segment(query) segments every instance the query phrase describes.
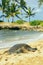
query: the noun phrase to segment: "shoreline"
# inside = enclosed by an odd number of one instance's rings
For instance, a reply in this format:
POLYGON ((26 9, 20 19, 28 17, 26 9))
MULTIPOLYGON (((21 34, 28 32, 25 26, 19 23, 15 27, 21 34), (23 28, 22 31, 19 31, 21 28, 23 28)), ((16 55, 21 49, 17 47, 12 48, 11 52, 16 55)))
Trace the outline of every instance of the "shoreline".
POLYGON ((33 42, 33 43, 39 40, 43 40, 43 34, 39 35, 41 36, 34 38, 36 39, 32 38, 34 39, 27 39, 29 38, 26 39, 22 38, 24 39, 20 39, 15 41, 14 40, 10 42, 4 42, 4 40, 1 44, 0 42, 0 49, 7 48, 9 48, 17 44, 24 43, 25 44, 29 44, 33 42), (3 47, 3 45, 4 45, 4 46, 3 47))
POLYGON ((31 31, 31 30, 35 31, 39 31, 43 32, 43 26, 32 26, 28 23, 30 22, 28 22, 21 24, 15 23, 11 23, 5 22, 7 23, 4 22, 2 23, 0 23, 0 30, 4 30, 4 29, 8 30, 6 29, 11 30, 26 30, 31 31))

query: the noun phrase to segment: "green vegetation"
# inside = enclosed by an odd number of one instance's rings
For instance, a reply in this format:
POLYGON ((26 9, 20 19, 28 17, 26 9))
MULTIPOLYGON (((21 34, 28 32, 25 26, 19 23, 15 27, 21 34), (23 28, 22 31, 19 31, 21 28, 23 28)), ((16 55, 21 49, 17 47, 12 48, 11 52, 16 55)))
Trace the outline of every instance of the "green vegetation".
POLYGON ((27 13, 26 18, 30 17, 29 18, 29 22, 30 22, 30 18, 32 15, 32 18, 35 14, 34 9, 36 8, 32 8, 30 7, 27 9, 27 13))
MULTIPOLYGON (((40 26, 38 25, 43 26, 43 21, 41 20, 33 20, 35 21, 31 21, 28 23, 32 26, 40 26)), ((26 22, 22 20, 18 20, 14 23, 22 24, 26 22)))
POLYGON ((26 1, 24 0, 11 0, 13 1, 9 0, 1 0, 2 3, 0 3, 0 7, 2 11, 2 15, 0 17, 1 19, 3 16, 3 20, 4 22, 4 17, 8 19, 8 23, 9 22, 9 18, 12 17, 12 22, 14 22, 14 18, 15 16, 21 20, 23 19, 21 18, 20 18, 21 13, 22 14, 21 10, 23 10, 25 12, 24 16, 25 14, 29 17, 29 21, 30 21, 30 17, 34 15, 36 13, 33 13, 33 10, 35 9, 31 9, 31 7, 28 8, 26 4, 26 1), (20 15, 19 15, 19 14, 20 14, 20 15))
POLYGON ((43 22, 39 24, 41 25, 39 26, 43 26, 43 22))
POLYGON ((39 4, 39 8, 43 3, 43 0, 38 0, 39 4))
MULTIPOLYGON (((9 0, 1 0, 2 3, 0 3, 0 7, 2 11, 3 14, 0 16, 1 19, 3 16, 7 18, 8 18, 8 22, 9 22, 9 18, 12 17, 12 21, 13 23, 14 19, 15 16, 19 18, 20 20, 21 18, 17 15, 20 14, 20 9, 21 7, 24 11, 26 7, 26 2, 23 0, 17 1, 19 0, 11 0, 13 1, 9 0), (5 14, 6 15, 4 15, 4 14, 5 14)), ((3 19, 4 21, 4 18, 3 19)))
POLYGON ((17 20, 16 23, 21 24, 25 23, 24 22, 23 20, 17 20))
POLYGON ((30 25, 34 26, 38 26, 39 25, 43 26, 43 21, 39 20, 33 20, 35 21, 31 21, 30 24, 30 25))
MULTIPOLYGON (((0 3, 0 8, 2 10, 2 15, 0 16, 0 18, 2 18, 4 23, 4 18, 7 18, 9 23, 9 18, 12 17, 12 22, 14 22, 15 20, 14 17, 16 17, 20 19, 15 22, 19 24, 23 24, 24 22, 20 16, 23 13, 21 12, 22 9, 24 11, 24 13, 26 13, 24 14, 25 15, 24 17, 29 18, 29 21, 31 26, 32 25, 32 26, 40 25, 43 26, 43 22, 38 20, 35 20, 30 22, 30 19, 32 15, 32 17, 35 16, 36 13, 34 12, 35 8, 31 8, 30 6, 27 6, 27 4, 25 0, 1 0, 1 3, 0 3), (26 14, 26 15, 25 14, 26 14), (3 18, 2 17, 3 17, 3 18)), ((38 0, 39 5, 41 6, 43 2, 43 0, 38 0)), ((1 22, 1 21, 0 22, 1 22)))

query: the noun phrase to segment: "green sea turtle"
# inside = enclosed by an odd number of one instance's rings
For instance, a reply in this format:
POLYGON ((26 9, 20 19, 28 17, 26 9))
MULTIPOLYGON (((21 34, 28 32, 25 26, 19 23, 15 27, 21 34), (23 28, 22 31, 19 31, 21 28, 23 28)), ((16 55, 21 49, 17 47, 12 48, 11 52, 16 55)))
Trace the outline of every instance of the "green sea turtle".
POLYGON ((38 49, 37 48, 33 48, 31 47, 27 44, 26 44, 20 43, 22 44, 17 44, 10 48, 7 52, 11 54, 14 53, 24 53, 25 51, 25 50, 34 52, 38 49))

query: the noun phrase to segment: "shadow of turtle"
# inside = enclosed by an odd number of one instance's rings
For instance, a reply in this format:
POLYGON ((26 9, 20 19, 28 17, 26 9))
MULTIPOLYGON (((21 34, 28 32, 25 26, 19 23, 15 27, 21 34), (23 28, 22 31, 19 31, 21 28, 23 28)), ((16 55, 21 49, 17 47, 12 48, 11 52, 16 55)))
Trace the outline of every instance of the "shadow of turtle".
POLYGON ((32 47, 30 47, 29 45, 26 44, 17 44, 12 47, 8 51, 5 51, 8 52, 9 54, 12 54, 12 53, 24 53, 25 52, 25 50, 27 50, 27 51, 32 51, 32 52, 35 52, 37 50, 37 48, 32 48, 32 47), (26 49, 24 50, 24 49, 26 49))

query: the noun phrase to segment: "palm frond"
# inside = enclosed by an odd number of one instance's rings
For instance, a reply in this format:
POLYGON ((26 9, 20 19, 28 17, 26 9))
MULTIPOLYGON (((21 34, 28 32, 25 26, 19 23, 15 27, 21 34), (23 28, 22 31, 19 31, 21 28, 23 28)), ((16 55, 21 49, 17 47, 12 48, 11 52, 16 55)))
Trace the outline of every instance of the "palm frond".
POLYGON ((7 16, 5 15, 1 15, 0 18, 5 17, 7 16))
POLYGON ((20 19, 21 20, 23 19, 21 18, 20 18, 17 14, 16 17, 20 19))
POLYGON ((24 17, 27 18, 28 18, 28 14, 27 16, 24 17))

